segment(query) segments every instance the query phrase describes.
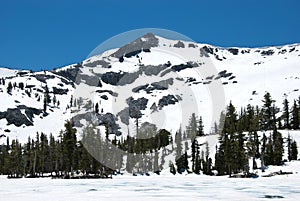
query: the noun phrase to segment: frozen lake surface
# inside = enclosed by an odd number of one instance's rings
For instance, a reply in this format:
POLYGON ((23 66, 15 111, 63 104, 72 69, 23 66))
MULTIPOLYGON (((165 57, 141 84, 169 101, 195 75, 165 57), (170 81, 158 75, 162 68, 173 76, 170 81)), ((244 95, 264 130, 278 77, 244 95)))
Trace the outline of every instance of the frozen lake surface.
POLYGON ((216 177, 189 175, 178 175, 149 176, 151 177, 141 176, 136 177, 130 176, 118 176, 111 179, 97 179, 75 180, 52 179, 48 178, 30 179, 7 179, 3 176, 0 177, 0 200, 3 201, 57 201, 80 201, 87 200, 91 201, 108 200, 137 200, 141 201, 152 200, 244 200, 299 200, 300 194, 300 173, 298 174, 277 176, 266 178, 261 177, 254 179, 242 179, 223 177, 216 177))

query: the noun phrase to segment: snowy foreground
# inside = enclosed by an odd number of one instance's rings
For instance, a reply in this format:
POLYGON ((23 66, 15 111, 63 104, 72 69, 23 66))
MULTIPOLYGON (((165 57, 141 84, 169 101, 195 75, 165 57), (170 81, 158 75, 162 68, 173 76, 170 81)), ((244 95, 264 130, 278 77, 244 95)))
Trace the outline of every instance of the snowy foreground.
POLYGON ((104 179, 70 180, 44 178, 34 179, 8 179, 4 176, 0 176, 0 200, 5 201, 9 200, 18 201, 36 200, 41 201, 65 201, 70 200, 74 201, 93 200, 150 200, 232 200, 268 200, 272 199, 289 200, 299 200, 300 192, 300 171, 298 172, 300 165, 300 161, 295 161, 280 167, 270 167, 265 174, 280 170, 285 171, 291 171, 295 174, 289 175, 283 175, 271 177, 261 177, 254 179, 230 178, 226 176, 219 177, 215 176, 193 175, 171 175, 164 173, 160 176, 153 175, 151 176, 139 176, 135 177, 125 175, 121 176, 117 176, 112 179, 104 179))

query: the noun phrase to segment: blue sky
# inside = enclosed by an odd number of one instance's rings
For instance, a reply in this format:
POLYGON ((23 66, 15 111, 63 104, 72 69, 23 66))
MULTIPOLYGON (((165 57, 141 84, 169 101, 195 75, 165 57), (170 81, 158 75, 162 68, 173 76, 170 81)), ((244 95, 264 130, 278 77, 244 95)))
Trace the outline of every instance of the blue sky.
POLYGON ((89 53, 102 42, 120 33, 134 29, 145 28, 160 28, 172 30, 181 33, 198 42, 208 43, 219 46, 246 46, 250 47, 287 44, 288 43, 300 43, 300 0, 221 0, 217 1, 187 0, 182 1, 154 0, 87 0, 83 1, 59 0, 46 1, 36 0, 0 0, 0 65, 12 68, 37 70, 46 69, 51 69, 84 60, 89 53))

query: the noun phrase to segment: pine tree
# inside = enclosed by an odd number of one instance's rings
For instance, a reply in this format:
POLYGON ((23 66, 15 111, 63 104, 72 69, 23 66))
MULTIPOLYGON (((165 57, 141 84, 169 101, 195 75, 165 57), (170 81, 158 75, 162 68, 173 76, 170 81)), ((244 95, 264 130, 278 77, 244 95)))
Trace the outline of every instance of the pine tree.
POLYGON ((298 107, 297 103, 295 99, 294 102, 292 110, 292 123, 291 121, 292 127, 294 130, 299 129, 300 124, 299 119, 300 121, 299 116, 299 105, 298 107))
POLYGON ((192 171, 197 174, 199 174, 199 170, 200 169, 196 170, 197 163, 196 165, 197 161, 197 157, 199 157, 199 147, 197 139, 194 139, 192 142, 191 148, 192 164, 192 171))
POLYGON ((53 100, 53 104, 55 107, 56 102, 57 104, 57 99, 55 94, 54 93, 53 100))
POLYGON ((262 127, 264 130, 268 130, 272 129, 273 123, 272 106, 272 102, 273 104, 274 100, 272 100, 271 96, 269 92, 267 92, 264 96, 262 112, 262 127))
POLYGON ((283 128, 288 129, 290 129, 290 120, 289 115, 290 117, 289 108, 289 103, 287 99, 285 97, 283 104, 284 105, 283 108, 283 112, 282 117, 284 121, 284 123, 283 128))
POLYGON ((99 112, 99 104, 97 102, 95 105, 95 113, 98 114, 99 112))
POLYGON ((70 171, 72 173, 74 169, 75 163, 74 158, 75 160, 76 142, 77 144, 76 135, 76 130, 73 126, 72 122, 71 121, 67 121, 65 124, 65 129, 63 133, 63 138, 62 145, 64 157, 65 168, 64 169, 68 176, 70 171))
POLYGON ((49 92, 48 86, 46 84, 45 87, 44 97, 47 104, 51 103, 51 98, 49 92))
POLYGON ((274 159, 274 163, 272 164, 277 165, 282 165, 282 158, 284 150, 283 145, 283 139, 281 133, 276 130, 278 129, 274 129, 273 132, 273 145, 274 145, 273 149, 274 159))
POLYGON ((190 116, 189 124, 186 129, 187 135, 188 138, 192 140, 192 139, 196 138, 194 137, 197 136, 198 132, 197 131, 197 122, 195 113, 192 113, 191 118, 190 116))
POLYGON ((262 141, 261 152, 260 157, 261 155, 261 166, 262 172, 265 172, 265 166, 264 168, 265 164, 265 157, 266 153, 264 152, 266 152, 266 148, 267 138, 264 132, 263 134, 262 141))
POLYGON ((293 141, 291 145, 291 160, 297 160, 298 154, 297 142, 295 141, 293 141))
POLYGON ((174 165, 170 160, 169 164, 170 172, 171 173, 174 175, 176 174, 176 170, 174 165))
POLYGON ((197 136, 204 136, 204 128, 203 123, 201 115, 198 122, 198 125, 197 136))
POLYGON ((176 160, 180 158, 182 155, 182 133, 181 128, 177 131, 179 132, 176 132, 175 136, 176 150, 176 160))
POLYGON ((43 110, 45 114, 47 110, 47 99, 48 98, 44 97, 43 102, 43 110))
POLYGON ((288 156, 288 160, 291 161, 292 159, 292 149, 291 148, 292 140, 290 136, 290 134, 288 134, 287 144, 288 156))

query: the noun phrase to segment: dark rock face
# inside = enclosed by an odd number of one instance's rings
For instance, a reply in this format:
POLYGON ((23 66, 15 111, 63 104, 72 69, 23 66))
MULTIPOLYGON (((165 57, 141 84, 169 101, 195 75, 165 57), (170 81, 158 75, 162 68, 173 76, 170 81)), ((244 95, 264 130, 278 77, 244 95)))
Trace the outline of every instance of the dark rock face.
POLYGON ((196 45, 192 43, 189 43, 188 46, 190 48, 196 48, 196 45))
POLYGON ((19 105, 21 106, 17 106, 17 108, 8 108, 7 111, 3 112, 0 112, 0 119, 6 118, 5 119, 7 120, 8 124, 8 125, 13 124, 18 127, 19 127, 24 124, 24 125, 29 126, 33 126, 33 119, 34 115, 38 115, 42 113, 43 111, 39 109, 28 107, 24 105, 19 105), (25 114, 22 113, 21 110, 25 110, 25 114))
POLYGON ((173 84, 173 78, 168 78, 170 79, 159 81, 160 82, 155 82, 150 85, 152 85, 152 89, 150 90, 156 90, 154 89, 159 90, 163 90, 168 89, 168 86, 173 84))
POLYGON ((158 45, 159 40, 151 33, 149 33, 147 34, 120 48, 114 53, 111 56, 118 58, 119 58, 126 55, 127 53, 127 56, 131 56, 129 55, 134 52, 137 53, 137 51, 147 50, 145 51, 147 51, 151 49, 151 47, 157 47, 158 45))
POLYGON ((96 90, 97 93, 108 93, 112 96, 116 97, 119 95, 117 93, 110 90, 96 90))
POLYGON ((131 58, 129 57, 137 56, 140 52, 141 54, 142 50, 138 50, 130 52, 129 52, 124 55, 126 58, 131 58))
POLYGON ((124 76, 124 73, 122 72, 117 73, 115 72, 108 72, 104 74, 101 77, 102 81, 106 83, 106 84, 110 84, 115 86, 119 83, 120 79, 124 76))
POLYGON ((144 85, 138 86, 132 89, 132 92, 137 93, 142 90, 146 90, 149 85, 150 84, 148 84, 144 85))
MULTIPOLYGON (((138 71, 129 73, 125 72, 117 72, 119 73, 113 72, 108 72, 104 74, 102 74, 101 78, 103 82, 116 86, 118 85, 121 86, 133 83, 140 75, 144 73, 145 75, 149 76, 153 75, 157 75, 170 66, 170 63, 165 64, 156 66, 149 65, 145 66, 140 66, 139 70, 138 71)), ((189 64, 189 67, 192 67, 196 65, 197 64, 189 64)))
POLYGON ((147 91, 145 92, 150 93, 155 90, 164 90, 168 89, 169 85, 172 85, 173 83, 173 78, 168 78, 170 79, 159 81, 160 82, 156 82, 149 84, 139 86, 132 89, 133 92, 137 93, 142 90, 147 91))
POLYGON ((145 73, 147 76, 156 75, 157 75, 162 71, 168 68, 168 66, 169 68, 171 64, 169 63, 167 63, 167 64, 155 66, 150 65, 141 67, 140 70, 141 73, 145 73))
POLYGON ((172 66, 171 68, 173 71, 180 72, 180 71, 185 69, 188 68, 192 68, 200 66, 196 63, 188 62, 185 64, 181 64, 172 66))
POLYGON ((95 67, 100 66, 104 68, 111 68, 111 67, 110 63, 107 62, 103 60, 98 60, 88 63, 84 64, 84 66, 91 67, 95 67))
POLYGON ((88 86, 93 86, 97 87, 99 84, 99 80, 98 76, 94 75, 96 76, 91 76, 83 74, 78 74, 76 80, 76 84, 78 84, 83 80, 85 84, 90 85, 88 86))
POLYGON ((53 87, 53 93, 56 94, 62 95, 67 94, 69 90, 67 89, 53 87))
POLYGON ((141 110, 142 110, 146 109, 148 101, 148 99, 144 98, 145 97, 139 98, 136 100, 135 100, 131 97, 126 100, 128 105, 129 105, 129 116, 132 118, 140 118, 142 115, 141 110))
POLYGON ((140 129, 139 130, 140 134, 139 132, 139 138, 143 138, 144 139, 154 137, 157 131, 157 126, 154 124, 147 122, 143 122, 141 125, 140 129))
MULTIPOLYGON (((76 78, 78 74, 79 73, 81 72, 79 68, 79 67, 75 68, 69 68, 65 70, 57 71, 59 72, 54 71, 53 73, 54 73, 63 77, 67 78, 67 79, 72 81, 75 82, 76 80, 76 78)), ((63 79, 62 81, 64 82, 63 79)))
POLYGON ((121 135, 121 133, 119 130, 120 127, 119 126, 116 122, 117 121, 116 117, 112 114, 111 113, 101 114, 96 114, 92 112, 87 112, 83 114, 79 114, 73 117, 72 120, 75 127, 83 127, 84 125, 80 123, 81 120, 85 120, 88 122, 94 122, 94 123, 96 122, 91 120, 94 120, 96 117, 97 121, 96 124, 99 125, 103 126, 107 126, 110 135, 111 134, 121 135))
POLYGON ((108 97, 106 95, 101 95, 103 96, 99 97, 105 100, 108 100, 108 97))
POLYGON ((200 47, 200 56, 203 57, 204 56, 205 57, 209 57, 209 54, 213 54, 214 52, 213 48, 205 46, 204 45, 201 49, 200 47))
POLYGON ((234 79, 236 77, 231 75, 234 74, 229 72, 227 74, 227 70, 224 70, 219 72, 217 78, 216 76, 215 81, 216 79, 225 78, 231 77, 231 79, 234 79))
POLYGON ((172 95, 166 95, 168 96, 164 96, 159 100, 159 104, 158 102, 159 109, 163 108, 165 106, 172 105, 170 104, 174 104, 179 101, 177 100, 179 99, 174 98, 176 97, 172 95))
POLYGON ((158 111, 158 109, 156 103, 153 103, 151 107, 150 108, 152 112, 154 112, 158 111))
POLYGON ((125 124, 125 125, 129 125, 129 109, 130 108, 126 107, 124 109, 120 111, 117 115, 117 117, 120 117, 121 122, 125 124))
POLYGON ((278 54, 284 54, 288 51, 285 49, 283 49, 279 51, 278 54))
POLYGON ((192 77, 188 77, 186 81, 186 83, 195 82, 196 80, 196 79, 192 77))
POLYGON ((36 78, 37 80, 41 82, 46 83, 46 80, 50 79, 54 79, 56 77, 54 75, 50 75, 40 74, 34 74, 36 75, 31 75, 31 76, 36 78))
POLYGON ((75 127, 81 127, 84 125, 80 123, 80 120, 84 119, 85 120, 88 122, 91 122, 92 120, 92 118, 95 114, 91 112, 87 112, 83 114, 79 114, 73 117, 72 116, 72 121, 75 127))
POLYGON ((30 71, 20 71, 16 73, 16 75, 21 76, 27 75, 29 72, 30 71))
POLYGON ((117 136, 121 135, 121 132, 119 130, 120 128, 118 124, 116 123, 117 119, 114 115, 110 113, 105 113, 107 114, 97 114, 98 122, 99 120, 99 125, 106 126, 108 127, 109 134, 116 134, 117 136))
POLYGON ((174 47, 179 48, 184 48, 185 46, 183 42, 179 41, 175 44, 174 43, 174 47))
POLYGON ((126 73, 125 72, 123 77, 121 77, 121 78, 117 84, 117 85, 124 86, 124 85, 133 83, 139 76, 141 73, 139 70, 138 72, 126 73))
POLYGON ((274 51, 272 50, 265 50, 261 52, 261 55, 264 56, 269 56, 274 54, 274 51))
POLYGON ((228 51, 234 55, 238 55, 239 50, 235 48, 229 48, 228 51))
POLYGON ((249 53, 250 53, 250 50, 242 50, 241 52, 242 54, 249 53))

